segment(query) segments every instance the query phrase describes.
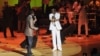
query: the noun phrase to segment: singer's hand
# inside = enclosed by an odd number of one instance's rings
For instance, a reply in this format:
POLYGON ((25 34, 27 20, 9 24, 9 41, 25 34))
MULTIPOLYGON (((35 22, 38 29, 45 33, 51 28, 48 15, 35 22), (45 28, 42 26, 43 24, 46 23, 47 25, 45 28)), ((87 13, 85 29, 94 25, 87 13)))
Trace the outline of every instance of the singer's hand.
POLYGON ((55 22, 55 19, 52 19, 51 22, 55 22))
POLYGON ((36 15, 34 18, 36 19, 34 20, 36 23, 37 20, 36 15))

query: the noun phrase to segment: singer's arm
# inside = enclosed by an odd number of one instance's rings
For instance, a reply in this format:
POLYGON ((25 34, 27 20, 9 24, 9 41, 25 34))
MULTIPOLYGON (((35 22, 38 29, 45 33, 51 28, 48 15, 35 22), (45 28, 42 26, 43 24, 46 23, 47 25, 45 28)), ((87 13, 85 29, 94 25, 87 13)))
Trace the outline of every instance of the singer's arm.
POLYGON ((59 21, 60 19, 60 13, 57 12, 55 16, 56 17, 55 21, 59 21))
POLYGON ((50 14, 49 16, 49 20, 52 22, 59 21, 60 17, 60 16, 59 12, 57 15, 53 17, 53 14, 50 14))
POLYGON ((56 21, 54 20, 56 19, 51 18, 53 17, 53 14, 50 14, 49 16, 49 20, 52 22, 56 21))

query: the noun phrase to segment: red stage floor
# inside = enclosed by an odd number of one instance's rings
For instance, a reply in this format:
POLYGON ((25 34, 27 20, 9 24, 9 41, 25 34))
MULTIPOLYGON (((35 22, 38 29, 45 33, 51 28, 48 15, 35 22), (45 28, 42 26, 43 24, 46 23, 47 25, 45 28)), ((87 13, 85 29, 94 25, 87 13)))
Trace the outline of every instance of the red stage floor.
MULTIPOLYGON (((87 53, 87 56, 91 56, 90 54, 92 49, 95 48, 97 48, 98 52, 100 52, 100 34, 94 35, 90 35, 90 36, 89 38, 85 38, 85 37, 83 34, 82 37, 77 37, 77 35, 76 35, 72 37, 66 37, 66 40, 64 44, 62 44, 63 49, 62 53, 61 51, 58 51, 52 52, 52 47, 51 49, 52 45, 51 40, 51 35, 49 35, 45 34, 46 30, 44 29, 43 29, 39 31, 38 39, 37 43, 36 48, 33 48, 32 51, 35 56, 83 56, 83 53, 87 53)), ((16 36, 16 38, 12 38, 11 39, 10 34, 8 29, 7 32, 8 37, 6 40, 3 36, 3 34, 4 33, 0 32, 0 43, 1 41, 0 46, 0 56, 24 56, 25 52, 26 54, 26 49, 24 49, 20 47, 20 43, 26 38, 23 37, 25 37, 23 33, 19 33, 15 32, 14 33, 16 36)))

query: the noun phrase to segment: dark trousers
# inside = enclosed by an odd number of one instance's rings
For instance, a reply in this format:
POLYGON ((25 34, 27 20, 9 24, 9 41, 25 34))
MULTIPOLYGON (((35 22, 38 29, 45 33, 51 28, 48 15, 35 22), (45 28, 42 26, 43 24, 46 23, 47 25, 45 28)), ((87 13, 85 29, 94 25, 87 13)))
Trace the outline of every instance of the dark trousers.
POLYGON ((33 40, 33 36, 26 36, 27 44, 27 54, 28 56, 32 56, 32 51, 31 51, 33 40))
POLYGON ((14 37, 14 30, 12 26, 7 27, 6 25, 3 29, 4 36, 6 39, 7 35, 7 28, 9 28, 10 29, 11 37, 14 37))
POLYGON ((42 10, 44 14, 47 13, 48 13, 48 6, 49 8, 48 4, 42 4, 42 10))

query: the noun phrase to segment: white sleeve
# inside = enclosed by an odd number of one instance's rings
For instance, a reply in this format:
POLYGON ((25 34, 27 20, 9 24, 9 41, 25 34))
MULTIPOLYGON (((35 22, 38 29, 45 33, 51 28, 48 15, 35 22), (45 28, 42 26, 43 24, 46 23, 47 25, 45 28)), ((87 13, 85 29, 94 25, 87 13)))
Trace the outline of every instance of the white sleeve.
POLYGON ((52 20, 52 14, 49 14, 49 20, 52 20))
POLYGON ((57 13, 56 15, 56 19, 60 19, 60 13, 57 13))

